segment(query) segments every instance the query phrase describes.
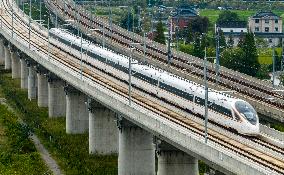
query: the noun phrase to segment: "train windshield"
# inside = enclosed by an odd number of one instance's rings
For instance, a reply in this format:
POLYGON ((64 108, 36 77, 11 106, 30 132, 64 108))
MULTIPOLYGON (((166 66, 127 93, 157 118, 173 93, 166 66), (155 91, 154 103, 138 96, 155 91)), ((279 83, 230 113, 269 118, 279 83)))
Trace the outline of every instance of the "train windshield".
POLYGON ((238 112, 244 116, 251 124, 256 125, 257 121, 257 114, 253 107, 248 103, 243 101, 237 101, 235 104, 235 106, 238 112))

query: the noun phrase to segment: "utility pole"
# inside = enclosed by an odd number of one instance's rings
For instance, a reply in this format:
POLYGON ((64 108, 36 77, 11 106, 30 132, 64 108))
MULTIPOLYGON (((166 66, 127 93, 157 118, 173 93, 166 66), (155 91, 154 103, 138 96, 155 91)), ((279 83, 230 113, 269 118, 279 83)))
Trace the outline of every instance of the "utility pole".
POLYGON ((138 17, 138 26, 137 27, 138 31, 141 31, 141 8, 142 7, 138 6, 138 15, 137 13, 138 17))
POLYGON ((76 23, 77 25, 77 33, 78 31, 77 35, 79 36, 80 33, 79 28, 78 14, 77 11, 77 5, 76 0, 74 2, 74 7, 75 5, 74 9, 76 9, 74 11, 75 15, 74 13, 76 23))
POLYGON ((110 31, 111 39, 110 41, 112 41, 112 11, 111 4, 111 0, 109 0, 109 24, 111 32, 110 31))
POLYGON ((171 22, 169 17, 168 24, 168 28, 169 26, 168 33, 168 65, 170 65, 172 57, 171 48, 171 22))
POLYGON ((82 66, 83 52, 83 47, 82 49, 83 41, 82 37, 83 38, 82 36, 82 31, 81 33, 81 37, 80 40, 81 38, 80 51, 80 74, 81 74, 80 78, 82 81, 82 68, 83 70, 82 66))
POLYGON ((29 0, 29 9, 30 7, 29 12, 29 50, 31 47, 30 43, 31 35, 31 17, 32 19, 31 14, 31 0, 29 0))
POLYGON ((177 26, 175 28, 176 42, 176 49, 178 52, 179 48, 179 23, 180 11, 178 8, 177 24, 176 22, 177 26))
POLYGON ((20 8, 20 4, 19 0, 17 0, 17 5, 18 5, 17 9, 18 7, 18 13, 20 8))
POLYGON ((275 87, 274 82, 275 84, 275 46, 273 46, 273 61, 272 59, 273 63, 273 72, 272 76, 273 76, 272 82, 273 88, 275 87))
POLYGON ((105 48, 105 25, 103 23, 103 30, 102 28, 103 32, 102 30, 103 34, 103 48, 105 48))
POLYGON ((151 17, 151 34, 153 37, 154 25, 154 15, 152 10, 151 17))
POLYGON ((42 0, 40 0, 40 24, 42 24, 42 0))
MULTIPOLYGON (((135 15, 135 11, 133 8, 132 19, 132 38, 134 42, 134 34, 135 28, 134 30, 135 27, 135 23, 134 25, 135 21, 134 22, 135 15)), ((133 3, 131 4, 134 4, 134 0, 132 1, 133 3)))
POLYGON ((129 98, 129 104, 131 107, 131 92, 132 84, 131 86, 132 81, 131 83, 132 69, 132 53, 134 48, 130 48, 130 52, 129 63, 129 86, 128 90, 129 98))
POLYGON ((14 9, 13 11, 14 7, 13 9, 13 3, 12 5, 12 32, 11 36, 13 39, 14 31, 14 9))
POLYGON ((216 26, 216 61, 215 65, 216 79, 216 85, 218 85, 219 79, 219 63, 220 65, 219 60, 220 44, 220 34, 219 32, 220 28, 216 26))
POLYGON ((23 17, 25 13, 25 4, 22 0, 22 5, 23 17))
POLYGON ((63 17, 66 18, 67 14, 66 16, 66 10, 67 12, 66 7, 66 1, 64 0, 64 13, 63 17))
POLYGON ((50 11, 48 11, 47 25, 48 29, 48 59, 50 59, 50 24, 48 23, 50 23, 49 19, 50 21, 49 17, 50 19, 50 11))
POLYGON ((130 31, 130 7, 128 5, 128 13, 127 26, 127 30, 130 31))
POLYGON ((144 61, 144 65, 146 62, 146 34, 144 30, 143 31, 143 47, 144 61))
POLYGON ((205 143, 207 143, 208 137, 207 127, 208 123, 208 91, 207 76, 207 62, 206 47, 205 48, 204 64, 204 80, 205 96, 205 116, 204 114, 205 120, 205 143))
POLYGON ((284 38, 282 38, 282 53, 281 66, 281 71, 283 71, 284 57, 284 41, 283 40, 284 38))
POLYGON ((58 15, 56 11, 55 13, 55 21, 56 19, 55 24, 56 28, 58 28, 58 15))

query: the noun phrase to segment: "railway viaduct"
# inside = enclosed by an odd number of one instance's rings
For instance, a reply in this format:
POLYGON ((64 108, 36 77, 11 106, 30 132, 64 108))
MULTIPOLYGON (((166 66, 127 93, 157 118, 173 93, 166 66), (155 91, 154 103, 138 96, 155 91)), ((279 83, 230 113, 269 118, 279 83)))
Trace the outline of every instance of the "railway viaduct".
MULTIPOLYGON (((83 66, 76 51, 69 51, 56 40, 51 40, 52 45, 50 49, 47 43, 47 30, 43 28, 33 21, 31 27, 32 32, 30 43, 28 39, 28 17, 15 9, 13 21, 10 4, 16 9, 15 2, 10 0, 1 0, 1 18, 0 63, 5 65, 5 69, 12 71, 12 78, 21 78, 21 88, 27 89, 29 99, 37 99, 39 107, 49 107, 49 117, 66 117, 66 133, 71 134, 89 132, 89 153, 105 155, 118 153, 118 175, 134 175, 155 175, 155 155, 158 151, 158 175, 164 175, 169 174, 174 175, 187 174, 198 175, 198 160, 202 160, 216 169, 227 174, 281 174, 284 168, 281 159, 275 164, 274 159, 262 162, 265 156, 270 157, 249 144, 237 143, 224 134, 220 134, 213 129, 209 129, 209 139, 206 144, 203 136, 204 129, 202 124, 194 121, 196 117, 177 112, 172 108, 163 106, 159 102, 137 91, 133 91, 133 102, 129 104, 126 86, 120 83, 92 66, 85 64, 83 66)), ((262 127, 262 131, 282 141, 284 140, 283 135, 266 127, 262 127)))
MULTIPOLYGON (((129 43, 137 43, 133 46, 136 48, 133 53, 134 58, 142 62, 148 61, 147 62, 169 72, 184 78, 189 79, 199 84, 203 84, 203 68, 204 64, 201 59, 195 57, 185 53, 174 50, 171 51, 173 56, 170 67, 167 63, 168 56, 167 55, 168 52, 167 47, 156 42, 144 38, 137 34, 128 31, 120 27, 109 22, 110 21, 93 15, 88 11, 71 0, 44 0, 46 5, 55 15, 57 19, 67 20, 74 28, 78 29, 85 34, 99 43, 105 43, 112 50, 118 53, 125 54, 125 48, 129 47, 129 43), (96 28, 96 31, 90 33, 90 29, 96 28), (104 33, 100 30, 104 28, 104 33)), ((234 91, 233 95, 249 102, 256 110, 265 121, 270 119, 284 122, 284 99, 283 88, 279 87, 275 88, 269 83, 255 78, 220 66, 219 78, 216 77, 215 72, 215 64, 208 65, 209 75, 209 87, 221 91, 234 91), (216 85, 217 79, 220 83, 216 85)))

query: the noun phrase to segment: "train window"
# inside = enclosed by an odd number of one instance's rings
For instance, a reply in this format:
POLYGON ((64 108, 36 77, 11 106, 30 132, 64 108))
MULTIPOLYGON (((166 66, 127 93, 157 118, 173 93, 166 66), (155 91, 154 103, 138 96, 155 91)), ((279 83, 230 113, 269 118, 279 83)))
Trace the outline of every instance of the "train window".
POLYGON ((257 114, 253 107, 248 103, 244 101, 237 101, 236 103, 235 101, 235 106, 237 111, 242 115, 244 116, 244 118, 248 120, 251 124, 255 125, 257 122, 257 114))

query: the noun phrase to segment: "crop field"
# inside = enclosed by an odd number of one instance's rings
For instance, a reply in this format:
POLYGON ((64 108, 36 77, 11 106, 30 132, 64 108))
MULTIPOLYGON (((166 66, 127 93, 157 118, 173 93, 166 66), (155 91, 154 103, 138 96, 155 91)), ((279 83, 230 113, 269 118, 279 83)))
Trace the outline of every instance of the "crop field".
MULTIPOLYGON (((260 64, 269 65, 273 64, 272 63, 272 58, 273 52, 272 48, 261 48, 263 49, 258 49, 258 55, 259 55, 258 59, 260 64)), ((278 56, 281 56, 282 52, 282 48, 275 48, 275 51, 278 56)))

